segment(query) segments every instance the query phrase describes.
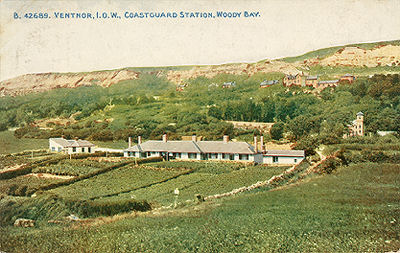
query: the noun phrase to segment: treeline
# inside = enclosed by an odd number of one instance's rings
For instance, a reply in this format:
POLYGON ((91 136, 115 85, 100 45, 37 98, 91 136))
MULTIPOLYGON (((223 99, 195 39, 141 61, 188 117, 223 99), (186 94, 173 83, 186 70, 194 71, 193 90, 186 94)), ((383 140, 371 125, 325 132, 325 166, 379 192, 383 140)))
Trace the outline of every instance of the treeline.
POLYGON ((211 140, 220 138, 225 134, 247 140, 254 132, 250 130, 238 130, 224 120, 267 122, 276 122, 267 138, 279 139, 285 137, 298 143, 299 147, 317 143, 339 143, 349 124, 354 120, 357 112, 362 111, 365 116, 365 131, 374 133, 378 130, 400 131, 400 90, 399 75, 376 75, 371 78, 359 78, 352 84, 341 83, 337 88, 328 88, 319 94, 311 94, 312 88, 292 87, 284 87, 280 84, 261 89, 258 85, 264 80, 282 79, 282 73, 259 73, 254 76, 222 74, 212 78, 200 77, 188 80, 186 88, 181 92, 175 91, 175 86, 162 77, 143 74, 139 80, 121 82, 108 88, 94 87, 82 87, 75 89, 63 89, 21 97, 0 99, 0 118, 4 126, 21 126, 15 132, 16 137, 39 138, 57 137, 63 135, 69 138, 79 137, 83 139, 107 141, 112 140, 126 140, 129 136, 136 137, 140 135, 147 139, 160 139, 163 133, 168 133, 171 139, 179 139, 184 135, 197 134, 211 140), (42 130, 29 123, 37 119, 61 116, 67 117, 75 113, 76 123, 62 126, 51 125, 52 130, 42 130), (229 88, 220 87, 225 82, 235 82, 237 86, 229 88))
POLYGON ((95 111, 103 109, 108 105, 113 104, 126 104, 131 105, 138 104, 142 104, 154 101, 154 95, 160 94, 166 90, 171 89, 172 85, 163 78, 152 75, 143 74, 140 79, 136 80, 123 81, 117 85, 114 85, 108 88, 104 88, 96 85, 76 88, 72 89, 68 88, 58 89, 46 92, 14 97, 6 97, 0 98, 0 131, 5 130, 9 127, 14 127, 28 125, 38 119, 61 117, 67 118, 76 113, 75 119, 79 120, 88 117, 95 111))

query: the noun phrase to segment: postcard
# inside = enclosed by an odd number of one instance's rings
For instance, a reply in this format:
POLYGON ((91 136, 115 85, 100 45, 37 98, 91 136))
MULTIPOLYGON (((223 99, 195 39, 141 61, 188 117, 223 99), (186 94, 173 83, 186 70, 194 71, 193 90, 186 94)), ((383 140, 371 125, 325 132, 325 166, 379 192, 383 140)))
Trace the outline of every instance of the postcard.
POLYGON ((301 0, 228 0, 174 1, 106 0, 96 1, 2 0, 0 7, 0 252, 400 252, 399 200, 400 168, 400 2, 396 0, 339 0, 333 1, 301 0))

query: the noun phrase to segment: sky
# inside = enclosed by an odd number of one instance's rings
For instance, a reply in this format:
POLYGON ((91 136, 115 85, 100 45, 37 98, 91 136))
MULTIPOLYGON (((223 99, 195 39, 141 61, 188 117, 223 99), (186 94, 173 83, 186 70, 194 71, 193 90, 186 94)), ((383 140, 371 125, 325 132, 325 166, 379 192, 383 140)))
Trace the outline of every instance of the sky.
POLYGON ((165 1, 91 0, 76 1, 72 0, 45 1, 41 0, 0 0, 0 80, 4 80, 28 73, 67 72, 82 72, 129 67, 187 65, 205 65, 238 62, 256 62, 260 60, 299 55, 316 49, 353 43, 383 41, 400 39, 400 0, 333 0, 329 1, 313 0, 252 0, 248 1, 242 0, 165 1), (211 12, 214 16, 218 11, 242 13, 239 18, 124 18, 124 13, 149 12, 164 13, 179 12, 211 12), (116 12, 122 19, 64 19, 56 18, 54 12, 67 13, 89 13, 116 12), (51 18, 45 19, 24 18, 24 13, 48 13, 51 18), (243 17, 245 11, 259 13, 258 17, 243 17), (23 17, 15 20, 14 12, 23 17))

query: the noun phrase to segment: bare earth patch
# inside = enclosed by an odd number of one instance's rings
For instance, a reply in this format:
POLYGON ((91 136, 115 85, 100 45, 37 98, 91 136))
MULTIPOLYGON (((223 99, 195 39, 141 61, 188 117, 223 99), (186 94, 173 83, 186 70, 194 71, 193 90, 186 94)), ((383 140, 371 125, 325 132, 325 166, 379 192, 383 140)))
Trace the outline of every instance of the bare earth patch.
POLYGON ((56 175, 55 175, 47 173, 32 173, 25 175, 28 176, 32 176, 40 178, 53 179, 70 179, 75 177, 73 176, 56 175))
POLYGON ((1 169, 0 168, 0 173, 6 172, 9 171, 17 170, 24 166, 25 164, 26 166, 25 162, 24 164, 17 164, 13 166, 8 166, 1 169))

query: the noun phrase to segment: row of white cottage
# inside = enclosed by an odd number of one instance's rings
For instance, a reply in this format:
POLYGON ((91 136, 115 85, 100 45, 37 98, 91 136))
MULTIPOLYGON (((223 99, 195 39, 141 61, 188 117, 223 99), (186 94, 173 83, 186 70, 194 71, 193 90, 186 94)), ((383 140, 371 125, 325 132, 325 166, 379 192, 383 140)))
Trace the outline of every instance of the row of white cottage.
POLYGON ((251 162, 267 164, 298 164, 304 159, 305 155, 303 150, 264 150, 263 145, 263 140, 261 140, 261 152, 258 151, 257 138, 256 136, 254 146, 253 146, 246 142, 235 142, 229 141, 229 136, 224 136, 223 141, 198 141, 195 135, 193 136, 191 141, 173 141, 167 140, 167 135, 164 134, 162 140, 150 140, 142 143, 140 137, 138 137, 138 144, 133 146, 131 144, 131 140, 129 140, 129 148, 124 151, 124 157, 131 157, 141 158, 162 156, 169 160, 171 159, 194 160, 219 160, 251 162))
MULTIPOLYGON (((255 137, 253 146, 246 142, 235 142, 229 141, 229 136, 224 136, 223 141, 199 141, 196 136, 193 136, 191 141, 175 141, 167 140, 167 136, 165 133, 162 140, 149 140, 142 143, 140 135, 138 138, 138 144, 133 146, 129 137, 129 147, 123 151, 125 157, 145 158, 162 156, 168 160, 174 159, 179 160, 220 160, 233 161, 254 162, 260 164, 299 164, 305 157, 303 150, 264 150, 263 140, 261 136, 261 151, 258 150, 257 137, 255 137)), ((55 152, 62 152, 70 154, 79 153, 93 153, 97 150, 102 149, 96 149, 94 144, 85 140, 67 140, 63 138, 50 138, 49 143, 50 151, 55 152)))

